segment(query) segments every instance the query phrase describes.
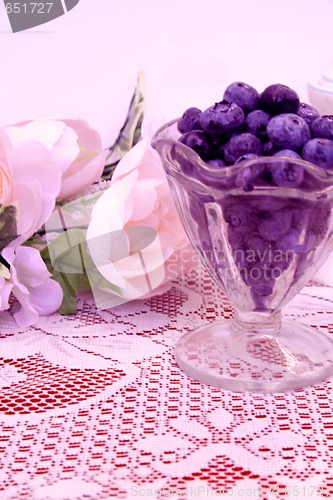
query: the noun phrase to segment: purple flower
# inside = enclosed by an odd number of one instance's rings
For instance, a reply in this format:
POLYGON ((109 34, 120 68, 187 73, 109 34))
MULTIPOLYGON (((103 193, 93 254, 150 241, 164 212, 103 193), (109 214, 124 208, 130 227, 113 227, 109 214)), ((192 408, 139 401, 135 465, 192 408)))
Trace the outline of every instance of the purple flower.
POLYGON ((47 269, 37 249, 23 246, 15 248, 11 247, 6 247, 1 254, 10 266, 6 277, 6 271, 0 279, 0 298, 1 310, 5 310, 9 308, 8 299, 11 292, 16 298, 21 306, 18 311, 14 313, 15 320, 20 327, 27 327, 36 323, 40 315, 47 315, 57 311, 61 304, 63 296, 60 285, 55 281, 50 278, 50 274, 47 269))

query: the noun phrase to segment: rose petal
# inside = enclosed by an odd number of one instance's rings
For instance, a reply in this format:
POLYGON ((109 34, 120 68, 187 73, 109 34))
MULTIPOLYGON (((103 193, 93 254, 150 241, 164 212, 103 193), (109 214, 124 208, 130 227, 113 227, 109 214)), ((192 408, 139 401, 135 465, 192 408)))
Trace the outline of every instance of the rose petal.
POLYGON ((27 141, 37 141, 42 142, 50 151, 63 132, 64 124, 60 121, 46 119, 40 118, 42 119, 36 119, 32 121, 26 121, 11 125, 9 125, 4 128, 14 147, 16 147, 20 144, 27 141))
POLYGON ((4 129, 0 127, 0 160, 3 164, 8 165, 8 154, 10 153, 12 149, 12 145, 9 138, 4 129))
POLYGON ((149 216, 153 212, 156 205, 157 199, 155 189, 156 183, 154 179, 144 179, 139 180, 132 193, 133 199, 133 215, 132 217, 133 221, 138 221, 144 219, 149 216))
POLYGON ((57 165, 60 169, 62 173, 65 173, 70 167, 73 161, 76 159, 80 152, 80 148, 78 144, 78 137, 75 131, 71 128, 62 123, 64 126, 62 134, 57 141, 54 146, 51 152, 52 153, 52 157, 57 165))
POLYGON ((44 145, 37 142, 30 141, 19 145, 10 154, 9 158, 12 168, 12 175, 14 184, 17 185, 29 183, 33 179, 37 179, 41 185, 44 192, 51 193, 56 196, 60 190, 61 176, 61 172, 52 159, 51 155, 44 145))
POLYGON ((52 155, 58 167, 64 173, 74 160, 79 154, 78 136, 74 130, 66 125, 63 121, 43 118, 25 122, 5 127, 5 130, 15 148, 24 143, 32 141, 38 142, 45 146, 52 155))
POLYGON ((112 179, 112 183, 114 183, 122 177, 126 176, 133 171, 137 169, 138 164, 142 161, 146 153, 147 145, 144 141, 141 141, 133 147, 120 161, 117 166, 113 174, 112 179))
POLYGON ((73 120, 66 119, 62 121, 68 126, 72 128, 75 132, 77 134, 79 146, 82 153, 78 156, 84 156, 87 154, 102 151, 102 142, 99 134, 96 130, 92 129, 86 121, 81 119, 73 120))
POLYGON ((64 174, 62 180, 62 186, 59 194, 58 199, 63 199, 82 192, 84 188, 99 180, 102 174, 105 164, 107 152, 102 150, 102 144, 101 139, 97 131, 89 127, 88 123, 83 120, 64 120, 65 125, 75 131, 79 147, 79 151, 77 156, 64 174))
MULTIPOLYGON (((30 233, 32 234, 38 229, 37 225, 40 218, 42 202, 41 203, 42 193, 41 187, 37 180, 27 185, 20 185, 15 187, 14 194, 16 200, 18 200, 19 211, 17 229, 19 235, 23 235, 25 239, 23 241, 27 240, 26 236, 30 233)), ((17 239, 13 241, 17 243, 17 239)))
POLYGON ((91 221, 89 225, 87 235, 89 239, 99 235, 124 228, 124 222, 127 218, 125 213, 126 209, 126 203, 131 200, 131 193, 138 179, 138 172, 135 171, 130 173, 127 177, 123 179, 115 186, 111 185, 102 195, 95 204, 91 216, 91 221))
POLYGON ((20 145, 10 153, 10 159, 12 170, 14 198, 18 203, 20 208, 18 226, 21 237, 15 241, 15 245, 20 243, 32 235, 46 220, 50 215, 55 205, 55 200, 60 188, 61 178, 61 173, 58 167, 54 164, 50 154, 44 146, 35 142, 27 142, 20 145))
POLYGON ((88 162, 80 159, 76 159, 62 177, 62 182, 60 191, 57 199, 63 199, 72 196, 81 192, 88 186, 100 179, 104 169, 107 151, 100 153, 88 162))

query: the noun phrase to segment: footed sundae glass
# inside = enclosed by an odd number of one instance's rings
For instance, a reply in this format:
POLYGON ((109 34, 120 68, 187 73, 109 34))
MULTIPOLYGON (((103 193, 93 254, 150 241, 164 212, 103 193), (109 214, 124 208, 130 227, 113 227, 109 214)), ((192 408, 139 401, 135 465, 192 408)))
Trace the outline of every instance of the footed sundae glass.
POLYGON ((231 166, 218 168, 205 163, 196 152, 178 141, 177 119, 162 127, 153 137, 152 144, 161 157, 184 227, 193 246, 199 255, 203 264, 222 291, 227 295, 234 309, 234 319, 214 322, 200 327, 184 335, 175 346, 175 355, 178 365, 186 374, 203 383, 233 391, 278 392, 299 389, 324 380, 333 374, 333 339, 319 330, 291 321, 282 320, 281 310, 313 276, 331 251, 333 242, 333 172, 302 160, 280 157, 261 157, 245 160, 231 166))

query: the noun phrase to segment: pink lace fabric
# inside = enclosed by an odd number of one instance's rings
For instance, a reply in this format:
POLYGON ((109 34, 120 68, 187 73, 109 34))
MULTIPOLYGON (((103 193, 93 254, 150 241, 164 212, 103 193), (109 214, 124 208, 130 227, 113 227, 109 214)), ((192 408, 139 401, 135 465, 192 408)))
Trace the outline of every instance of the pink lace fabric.
MULTIPOLYGON (((37 326, 26 330, 20 329, 9 314, 3 312, 0 339, 0 500, 15 499, 66 500, 70 499, 197 498, 299 498, 333 497, 333 392, 331 380, 306 390, 274 395, 239 394, 205 386, 189 378, 178 369, 173 356, 173 347, 180 336, 197 326, 220 317, 230 318, 233 314, 229 302, 203 271, 194 276, 188 276, 176 282, 168 292, 145 301, 137 301, 104 311, 97 310, 91 298, 80 299, 78 315, 66 317, 57 314, 41 318, 37 326)), ((333 288, 309 283, 284 310, 284 316, 333 334, 333 288)))

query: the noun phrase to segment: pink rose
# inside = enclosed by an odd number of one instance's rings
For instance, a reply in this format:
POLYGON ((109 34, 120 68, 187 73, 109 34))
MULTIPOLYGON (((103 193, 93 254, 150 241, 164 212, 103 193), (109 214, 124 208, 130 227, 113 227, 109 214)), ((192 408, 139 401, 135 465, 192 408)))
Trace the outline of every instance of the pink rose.
POLYGON ((36 141, 44 145, 51 155, 53 161, 61 171, 61 186, 58 194, 57 199, 63 199, 80 193, 87 187, 99 179, 103 171, 107 152, 102 150, 102 145, 100 137, 96 130, 91 129, 85 121, 79 119, 75 120, 37 119, 32 121, 28 121, 5 127, 5 130, 11 141, 14 147, 18 146, 27 141, 36 141))
MULTIPOLYGON (((179 272, 193 262, 193 252, 178 216, 159 156, 144 139, 131 149, 118 164, 114 173, 110 187, 105 191, 94 206, 87 234, 89 250, 96 266, 107 281, 119 288, 119 303, 138 298, 146 297, 160 293, 170 287, 170 280, 176 278, 179 272)), ((106 308, 117 304, 117 300, 109 301, 104 296, 106 308)), ((105 293, 116 295, 116 293, 106 289, 105 293)))
POLYGON ((13 146, 4 130, 0 128, 0 160, 1 198, 0 202, 2 206, 13 205, 17 208, 17 232, 19 236, 10 243, 11 246, 16 246, 25 241, 41 227, 53 211, 56 199, 60 189, 61 179, 61 172, 53 161, 50 153, 44 145, 35 141, 29 141, 13 146))

